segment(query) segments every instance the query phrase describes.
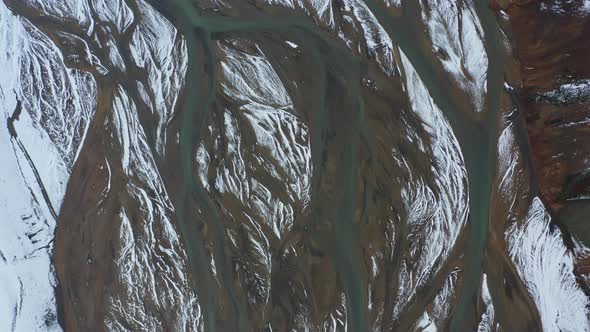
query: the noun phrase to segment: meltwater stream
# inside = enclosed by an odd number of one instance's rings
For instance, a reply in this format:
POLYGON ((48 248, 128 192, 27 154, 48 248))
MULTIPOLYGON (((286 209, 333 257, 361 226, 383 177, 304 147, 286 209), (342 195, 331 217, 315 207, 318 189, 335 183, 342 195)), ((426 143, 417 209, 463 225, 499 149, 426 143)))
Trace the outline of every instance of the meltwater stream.
MULTIPOLYGON (((462 330, 471 319, 465 311, 477 295, 481 273, 483 253, 486 243, 489 204, 494 163, 493 156, 495 149, 495 126, 499 97, 498 92, 502 86, 500 73, 502 55, 498 49, 498 29, 491 12, 482 5, 477 10, 488 16, 483 20, 488 56, 493 60, 490 64, 490 70, 498 72, 488 78, 488 93, 484 109, 484 116, 468 114, 452 101, 451 93, 445 92, 432 72, 431 65, 424 60, 417 46, 411 41, 412 35, 407 29, 416 23, 411 14, 392 19, 381 15, 382 24, 387 28, 394 41, 398 43, 402 52, 407 53, 417 65, 416 69, 431 93, 436 104, 442 109, 450 120, 466 158, 466 164, 470 181, 471 233, 469 242, 467 268, 464 287, 453 322, 455 330, 462 330)), ((358 157, 355 152, 358 148, 358 140, 361 135, 358 131, 346 134, 348 140, 341 142, 342 146, 346 146, 341 166, 343 172, 340 179, 343 195, 339 220, 335 226, 335 246, 332 250, 343 282, 346 296, 351 314, 350 318, 352 330, 359 331, 364 330, 368 324, 365 310, 366 302, 360 300, 368 294, 355 294, 362 288, 363 278, 357 269, 346 269, 358 262, 358 254, 350 251, 356 241, 352 236, 352 212, 345 209, 354 205, 355 183, 354 179, 357 169, 358 157), (345 167, 353 167, 349 170, 344 172, 345 167)), ((186 16, 181 16, 181 21, 191 21, 192 24, 184 24, 188 30, 193 26, 204 31, 207 36, 211 33, 246 33, 270 31, 280 31, 287 34, 291 31, 301 30, 314 38, 322 35, 305 21, 289 18, 278 19, 257 17, 249 20, 202 17, 193 9, 189 3, 180 1, 179 5, 186 16)), ((327 57, 333 66, 338 66, 335 62, 346 53, 340 47, 320 38, 321 46, 314 44, 310 47, 322 47, 323 52, 332 53, 327 57)), ((351 121, 361 127, 367 126, 359 121, 364 121, 362 99, 358 101, 360 109, 351 121)), ((200 108, 195 100, 187 108, 205 110, 209 109, 211 99, 207 98, 200 108)), ((194 152, 194 143, 193 147, 184 151, 186 160, 191 160, 194 152)), ((208 62, 212 67, 215 60, 211 58, 211 52, 207 51, 208 62)), ((360 77, 349 77, 349 82, 360 82, 360 77)), ((417 10, 413 4, 408 4, 409 12, 417 10)), ((193 170, 194 164, 187 163, 185 169, 193 170)), ((314 169, 322 168, 316 159, 314 163, 314 169)), ((192 126, 185 125, 184 131, 193 131, 192 126)), ((210 69, 210 74, 214 83, 215 71, 210 69)), ((369 8, 376 8, 376 4, 368 1, 369 8)), ((194 179, 191 172, 187 182, 192 183, 194 179)), ((190 141, 195 142, 194 135, 190 134, 190 141)), ((409 28, 414 34, 419 31, 409 28)), ((236 318, 240 315, 236 307, 236 318)), ((318 197, 312 194, 312 200, 318 197)), ((215 322, 208 322, 212 327, 215 322)), ((196 128, 203 129, 201 124, 196 128)), ((218 238, 223 239, 221 233, 218 238)), ((354 62, 348 65, 355 66, 354 62)))
MULTIPOLYGON (((193 193, 198 200, 208 200, 196 183, 193 175, 194 165, 193 161, 200 131, 204 128, 204 121, 215 93, 216 73, 214 67, 215 61, 211 47, 210 33, 245 32, 269 31, 269 29, 280 30, 287 32, 301 30, 312 40, 318 39, 334 49, 328 50, 330 60, 339 59, 345 65, 359 66, 350 60, 341 47, 330 45, 315 28, 306 21, 295 19, 258 18, 254 21, 242 21, 235 19, 228 20, 200 17, 188 2, 182 2, 178 5, 189 14, 181 19, 190 22, 185 24, 186 30, 199 29, 201 38, 193 37, 200 40, 205 50, 205 62, 209 65, 210 93, 201 103, 193 96, 186 105, 187 113, 182 132, 181 142, 183 146, 185 181, 189 191, 193 193), (196 118, 193 112, 197 112, 196 118)), ((341 160, 343 167, 340 177, 343 189, 340 206, 339 219, 335 226, 335 244, 324 249, 332 254, 340 270, 351 316, 351 325, 353 330, 361 330, 369 324, 365 316, 366 296, 359 286, 364 282, 359 270, 353 267, 360 264, 360 256, 355 251, 352 224, 352 213, 355 180, 358 143, 360 132, 358 128, 345 128, 352 131, 345 133, 341 143, 343 150, 341 160)), ((347 67, 352 73, 348 79, 352 86, 346 89, 351 95, 354 115, 350 116, 350 121, 362 127, 362 100, 357 91, 360 78, 353 68, 347 67)), ((213 221, 219 248, 217 252, 220 256, 218 260, 222 266, 226 260, 223 252, 224 232, 217 214, 212 212, 209 216, 213 221)), ((249 330, 247 323, 241 319, 242 314, 236 299, 232 298, 235 322, 227 327, 236 330, 249 330)), ((189 91, 196 88, 196 77, 189 77, 187 87, 189 91)), ((189 47, 189 58, 196 59, 196 47, 193 45, 189 47)), ((210 318, 207 323, 213 332, 216 325, 214 319, 210 318)), ((229 296, 234 297, 231 293, 231 285, 227 284, 229 296)), ((336 67, 343 66, 334 61, 330 65, 336 67)), ((191 234, 185 232, 185 238, 192 238, 191 234)), ((225 268, 226 273, 231 273, 231 269, 225 268)), ((179 223, 188 222, 180 218, 179 223)), ((316 163, 313 168, 321 168, 316 163)), ((206 210, 214 211, 210 206, 206 210)), ((204 264, 198 261, 192 264, 204 264)), ((189 69, 189 74, 196 74, 189 69)), ((316 47, 316 42, 310 47, 316 47)), ((211 204, 205 201, 204 205, 211 204)), ((346 117, 345 113, 340 115, 346 117)))

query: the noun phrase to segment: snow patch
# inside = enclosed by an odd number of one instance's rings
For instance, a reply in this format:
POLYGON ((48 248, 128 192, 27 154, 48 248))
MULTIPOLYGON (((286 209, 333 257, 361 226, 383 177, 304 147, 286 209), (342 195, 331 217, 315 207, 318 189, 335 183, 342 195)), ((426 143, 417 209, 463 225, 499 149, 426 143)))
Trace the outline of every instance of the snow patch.
POLYGON ((535 197, 530 206, 526 220, 523 224, 513 223, 507 230, 505 235, 510 256, 516 265, 518 272, 537 306, 542 322, 543 329, 547 331, 590 331, 590 325, 588 308, 590 304, 588 299, 577 283, 573 273, 574 265, 574 256, 565 246, 563 242, 561 232, 550 224, 550 216, 539 198, 535 197))

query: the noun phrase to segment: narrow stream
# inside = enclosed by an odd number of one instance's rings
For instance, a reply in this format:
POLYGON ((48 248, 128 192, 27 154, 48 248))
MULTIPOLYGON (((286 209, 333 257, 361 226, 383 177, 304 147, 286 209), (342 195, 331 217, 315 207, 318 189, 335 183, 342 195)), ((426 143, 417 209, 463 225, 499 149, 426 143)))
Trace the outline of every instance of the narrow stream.
POLYGON ((465 331, 469 329, 473 318, 468 310, 475 307, 482 270, 483 256, 487 241, 491 188, 495 167, 495 159, 500 95, 503 84, 503 53, 500 48, 498 27, 494 13, 487 6, 487 1, 475 1, 485 36, 485 47, 490 60, 488 69, 486 107, 484 115, 473 117, 473 114, 466 114, 452 98, 450 93, 436 76, 433 66, 421 52, 415 41, 417 36, 422 33, 421 26, 422 22, 416 18, 419 10, 417 1, 404 2, 404 15, 399 18, 388 18, 381 12, 373 0, 367 0, 367 3, 394 40, 412 61, 416 70, 424 82, 436 103, 448 119, 459 141, 465 161, 468 174, 470 207, 470 236, 465 251, 467 255, 465 281, 451 325, 451 331, 465 331))

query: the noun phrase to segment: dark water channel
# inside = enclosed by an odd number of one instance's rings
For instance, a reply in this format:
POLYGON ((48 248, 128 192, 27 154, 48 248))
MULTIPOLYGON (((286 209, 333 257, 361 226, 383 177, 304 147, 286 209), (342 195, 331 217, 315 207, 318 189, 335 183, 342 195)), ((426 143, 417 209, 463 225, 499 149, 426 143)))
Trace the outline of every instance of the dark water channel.
MULTIPOLYGON (((281 32, 299 39, 317 63, 319 86, 326 86, 327 65, 346 76, 347 108, 342 116, 344 121, 353 125, 341 126, 337 123, 329 123, 320 93, 318 97, 316 116, 324 121, 315 121, 316 127, 312 128, 312 147, 323 145, 321 133, 329 126, 337 132, 341 159, 339 177, 342 190, 338 199, 338 219, 334 227, 333 241, 325 249, 333 258, 347 299, 349 327, 352 331, 365 331, 368 325, 365 277, 358 266, 364 265, 357 245, 350 245, 355 242, 353 219, 359 144, 363 141, 364 115, 362 95, 359 86, 363 62, 350 56, 345 48, 332 40, 309 20, 302 17, 270 17, 259 16, 243 19, 201 16, 188 0, 175 0, 176 5, 158 9, 177 17, 177 25, 187 38, 189 49, 189 66, 181 134, 182 168, 185 187, 177 209, 179 226, 186 240, 191 267, 203 308, 207 331, 222 330, 216 326, 215 308, 218 295, 211 291, 213 282, 206 271, 208 264, 197 229, 190 221, 196 213, 189 208, 193 200, 203 207, 215 242, 214 255, 221 269, 223 287, 227 292, 226 296, 231 300, 234 320, 225 325, 236 331, 251 329, 242 306, 232 293, 231 264, 225 257, 224 244, 224 231, 218 212, 204 191, 196 183, 193 172, 195 151, 211 103, 215 95, 215 55, 212 48, 215 36, 225 33, 281 32)), ((425 56, 415 41, 423 29, 417 1, 404 1, 404 14, 400 17, 388 17, 373 0, 366 0, 366 4, 375 14, 380 23, 411 61, 439 108, 443 111, 459 141, 466 163, 469 180, 470 210, 464 285, 460 291, 458 305, 453 317, 451 327, 452 331, 467 331, 472 325, 474 308, 482 270, 482 261, 487 239, 491 186, 495 163, 496 139, 496 125, 499 106, 499 98, 503 84, 502 63, 503 54, 499 44, 498 27, 493 12, 488 9, 486 1, 477 1, 477 10, 485 35, 485 45, 489 60, 486 106, 483 114, 477 114, 472 110, 467 110, 455 101, 436 73, 435 66, 441 66, 425 56)), ((322 149, 313 149, 312 156, 314 167, 312 197, 319 194, 318 181, 322 149)))

